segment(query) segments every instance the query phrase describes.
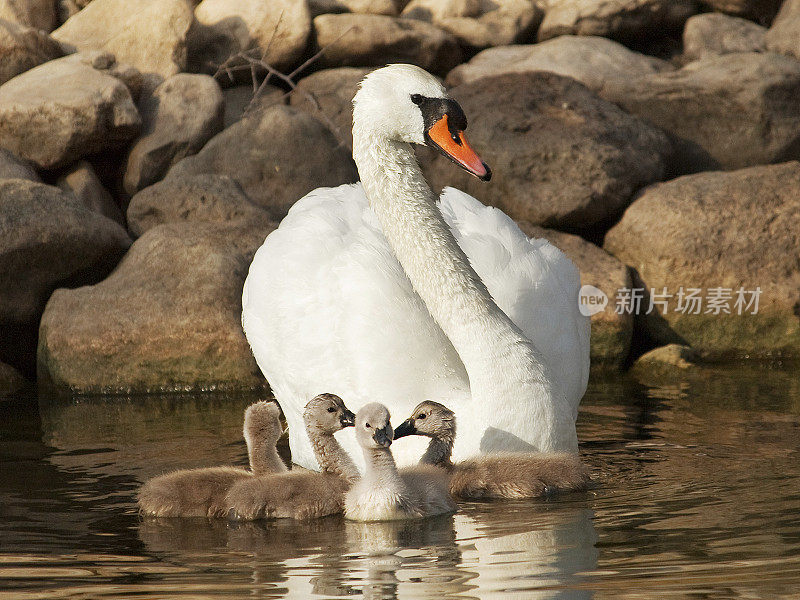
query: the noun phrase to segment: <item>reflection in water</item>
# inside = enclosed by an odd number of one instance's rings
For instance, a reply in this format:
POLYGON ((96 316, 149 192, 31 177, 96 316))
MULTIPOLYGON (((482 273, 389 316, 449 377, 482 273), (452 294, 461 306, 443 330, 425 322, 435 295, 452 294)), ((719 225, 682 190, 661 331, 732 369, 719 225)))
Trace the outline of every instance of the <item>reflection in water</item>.
POLYGON ((582 403, 579 424, 582 451, 598 485, 588 493, 531 502, 464 503, 457 514, 419 522, 362 524, 334 517, 308 523, 280 522, 234 523, 196 519, 138 519, 133 493, 144 479, 171 469, 218 464, 247 464, 246 449, 241 437, 242 410, 256 397, 214 394, 84 398, 68 400, 17 398, 0 405, 0 598, 258 597, 381 598, 793 598, 800 580, 800 382, 795 374, 738 369, 690 372, 679 381, 648 386, 626 379, 594 383, 582 403))
POLYGON ((226 563, 249 571, 250 580, 264 586, 282 586, 298 598, 315 596, 330 597, 362 594, 366 598, 576 598, 592 597, 589 591, 547 589, 564 585, 580 574, 597 567, 596 535, 592 527, 591 514, 579 501, 575 506, 552 507, 527 503, 502 503, 466 506, 462 513, 418 521, 377 523, 357 523, 334 517, 308 523, 279 522, 233 523, 202 519, 144 519, 138 530, 149 552, 181 557, 181 564, 208 569, 209 552, 226 552, 226 563))

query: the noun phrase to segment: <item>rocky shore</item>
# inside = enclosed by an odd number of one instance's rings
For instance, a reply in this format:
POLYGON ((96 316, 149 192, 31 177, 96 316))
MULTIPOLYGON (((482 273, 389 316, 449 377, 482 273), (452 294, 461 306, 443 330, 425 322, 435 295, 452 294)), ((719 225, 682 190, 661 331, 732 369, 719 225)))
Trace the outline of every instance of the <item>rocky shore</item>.
POLYGON ((387 62, 413 62, 440 76, 468 114, 470 140, 496 174, 490 184, 481 183, 423 148, 418 156, 433 187, 456 186, 511 215, 529 236, 545 237, 573 258, 583 274, 585 308, 592 313, 592 364, 602 370, 636 369, 683 369, 704 361, 800 360, 800 0, 201 0, 0 0, 0 396, 33 381, 77 392, 255 388, 265 385, 240 327, 241 288, 254 252, 298 198, 314 188, 357 181, 352 156, 350 101, 362 76, 387 62), (267 70, 255 58, 277 70, 262 86, 267 70))

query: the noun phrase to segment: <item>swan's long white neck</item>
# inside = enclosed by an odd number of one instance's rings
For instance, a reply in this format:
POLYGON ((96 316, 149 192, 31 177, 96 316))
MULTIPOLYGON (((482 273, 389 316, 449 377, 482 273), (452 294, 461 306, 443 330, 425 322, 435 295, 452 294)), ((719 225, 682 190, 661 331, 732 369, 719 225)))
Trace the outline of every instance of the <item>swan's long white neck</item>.
POLYGON ((384 234, 415 289, 460 356, 469 377, 473 411, 481 416, 470 421, 481 424, 480 431, 465 422, 456 443, 456 455, 514 447, 519 437, 518 449, 575 451, 577 447, 572 411, 551 383, 547 367, 539 353, 494 301, 445 222, 436 204, 436 199, 424 178, 411 146, 407 143, 388 139, 360 120, 356 109, 353 130, 354 147, 353 154, 366 195, 381 224, 384 234))

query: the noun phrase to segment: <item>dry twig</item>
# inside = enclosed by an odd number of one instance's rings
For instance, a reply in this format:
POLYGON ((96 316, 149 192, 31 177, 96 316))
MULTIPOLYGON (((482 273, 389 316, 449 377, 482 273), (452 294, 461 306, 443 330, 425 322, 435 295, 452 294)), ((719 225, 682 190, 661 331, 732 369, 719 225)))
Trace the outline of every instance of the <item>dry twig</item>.
POLYGON ((352 27, 343 32, 338 38, 318 51, 287 75, 266 62, 265 58, 271 46, 283 16, 282 12, 266 48, 259 59, 252 54, 258 49, 240 52, 230 57, 222 64, 218 68, 214 75, 215 79, 224 74, 228 76, 231 81, 235 81, 235 73, 245 70, 250 71, 253 88, 253 97, 244 111, 246 117, 255 107, 258 99, 272 78, 278 79, 291 89, 280 97, 281 101, 295 92, 301 93, 311 104, 319 114, 324 122, 332 131, 339 141, 340 145, 344 144, 340 130, 322 108, 316 96, 312 93, 297 87, 295 80, 304 70, 315 62, 330 47, 338 42, 351 31, 352 27), (266 72, 264 79, 258 84, 258 69, 266 72))

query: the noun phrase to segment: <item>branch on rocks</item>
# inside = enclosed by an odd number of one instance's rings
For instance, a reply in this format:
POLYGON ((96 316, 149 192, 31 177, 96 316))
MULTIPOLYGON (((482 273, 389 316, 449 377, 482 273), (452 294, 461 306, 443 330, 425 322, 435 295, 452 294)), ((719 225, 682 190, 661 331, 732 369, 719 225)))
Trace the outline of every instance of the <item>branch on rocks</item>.
POLYGON ((337 43, 354 28, 349 28, 332 42, 319 50, 291 72, 287 74, 275 68, 265 60, 283 15, 282 12, 270 41, 260 57, 253 55, 258 49, 240 52, 230 57, 219 66, 213 77, 218 78, 223 75, 227 75, 231 81, 236 80, 234 74, 246 70, 250 72, 253 88, 253 97, 243 113, 248 115, 255 106, 257 101, 272 78, 279 80, 289 87, 289 91, 281 96, 281 101, 295 92, 302 94, 316 110, 325 124, 334 134, 340 145, 344 144, 342 133, 330 117, 324 111, 315 95, 308 91, 298 88, 295 79, 308 67, 318 60, 325 52, 329 48, 337 43), (259 70, 266 72, 264 79, 259 84, 258 79, 259 70))

